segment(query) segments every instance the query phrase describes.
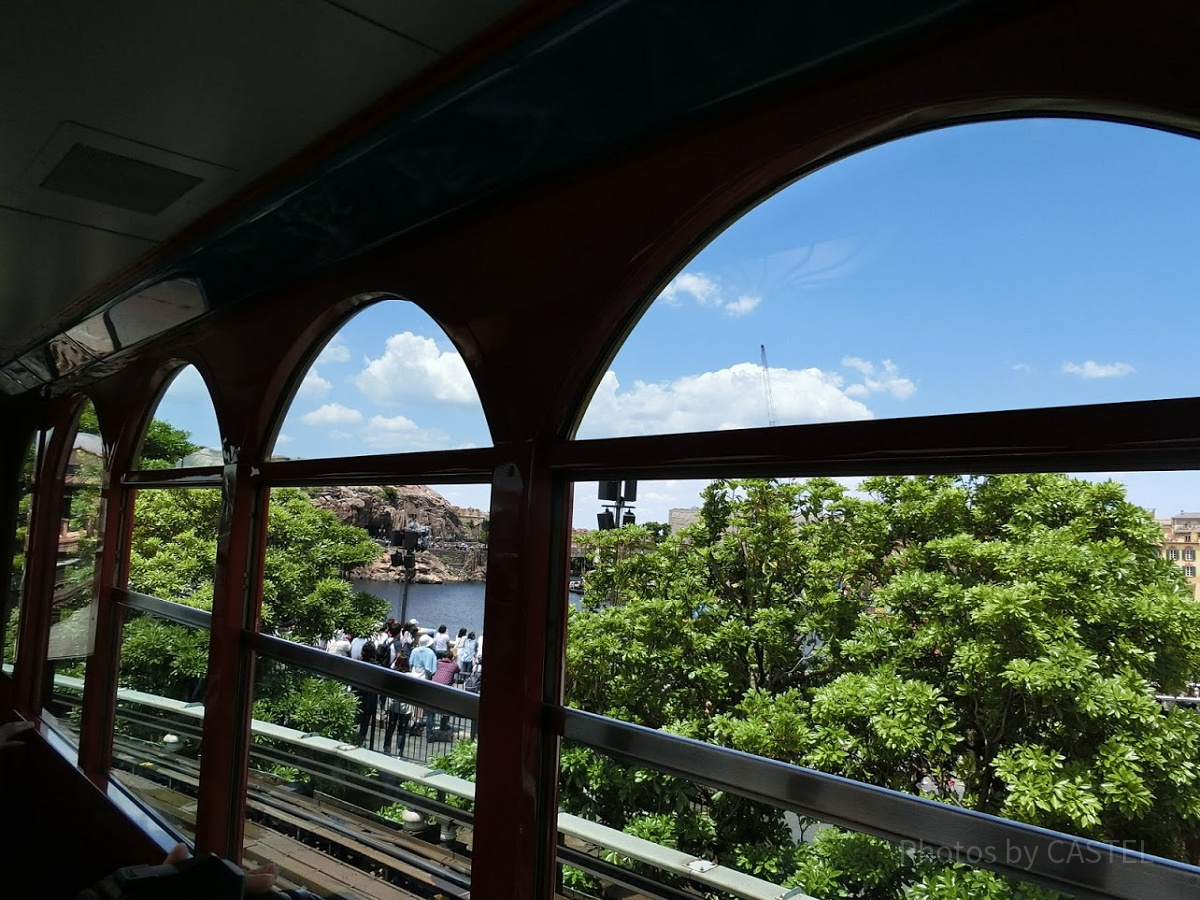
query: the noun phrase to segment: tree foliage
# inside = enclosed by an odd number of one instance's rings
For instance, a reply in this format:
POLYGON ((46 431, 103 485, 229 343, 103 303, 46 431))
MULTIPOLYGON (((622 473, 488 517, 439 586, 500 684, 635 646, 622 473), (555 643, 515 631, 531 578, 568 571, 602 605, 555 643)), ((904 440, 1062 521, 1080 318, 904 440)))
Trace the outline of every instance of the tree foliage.
MULTIPOLYGON (((334 513, 318 508, 304 492, 292 488, 273 491, 268 511, 268 538, 264 568, 262 630, 308 644, 344 629, 364 634, 387 614, 387 603, 368 593, 356 591, 341 577, 350 569, 375 559, 379 549, 364 530, 341 524, 334 513)), ((207 489, 146 491, 139 493, 130 561, 130 589, 176 602, 211 610, 219 528, 220 491, 207 489)), ((130 619, 124 631, 120 673, 121 685, 184 700, 202 700, 207 666, 208 634, 147 616, 130 619)), ((277 723, 347 741, 355 733, 356 700, 342 685, 312 677, 286 667, 260 660, 254 713, 277 723)))
POLYGON ((3 661, 11 663, 15 661, 21 609, 21 596, 25 578, 26 550, 32 506, 37 458, 37 443, 35 439, 30 442, 21 466, 16 522, 12 545, 12 560, 9 572, 9 581, 4 595, 0 600, 0 622, 3 626, 3 661))
MULTIPOLYGON (((200 446, 191 441, 190 433, 155 417, 147 427, 143 440, 138 467, 145 469, 168 468, 177 466, 184 457, 199 450, 200 446)), ((81 412, 78 427, 79 431, 90 434, 101 435, 98 418, 93 405, 88 403, 81 412)))
MULTIPOLYGON (((1105 841, 1130 841, 1149 852, 1195 862, 1200 851, 1200 717, 1182 708, 1163 713, 1154 691, 1176 692, 1200 670, 1200 609, 1177 569, 1161 557, 1159 528, 1147 512, 1126 501, 1121 485, 1035 474, 980 477, 883 477, 866 480, 854 494, 831 480, 718 482, 707 488, 699 523, 657 544, 631 528, 599 535, 582 610, 572 612, 568 650, 568 702, 591 711, 841 775, 1105 841)), ((781 814, 651 773, 630 776, 590 751, 570 748, 563 756, 564 806, 628 831, 646 827, 647 817, 671 816, 675 845, 823 896, 934 897, 1029 894, 990 874, 936 865, 863 836, 835 832, 798 843, 781 814), (856 869, 836 860, 851 851, 866 860, 856 869)))

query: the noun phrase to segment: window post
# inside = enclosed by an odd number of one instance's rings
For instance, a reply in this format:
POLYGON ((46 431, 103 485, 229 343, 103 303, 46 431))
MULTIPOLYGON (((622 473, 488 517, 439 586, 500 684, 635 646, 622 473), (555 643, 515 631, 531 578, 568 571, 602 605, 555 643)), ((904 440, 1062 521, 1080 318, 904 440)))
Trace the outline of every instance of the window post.
POLYGON ((472 897, 536 900, 553 896, 557 829, 558 741, 543 729, 543 704, 561 702, 565 636, 566 568, 570 489, 555 485, 535 445, 519 445, 508 461, 497 466, 494 474, 490 515, 489 554, 484 624, 486 685, 480 693, 480 724, 472 881, 472 897))
POLYGON ((265 515, 266 492, 251 483, 249 464, 237 462, 237 452, 226 449, 219 528, 202 743, 199 802, 197 811, 196 850, 202 852, 213 852, 239 862, 242 854, 245 821, 244 812, 247 785, 251 711, 254 680, 252 654, 243 638, 243 629, 258 630, 260 578, 256 577, 266 530, 265 515))

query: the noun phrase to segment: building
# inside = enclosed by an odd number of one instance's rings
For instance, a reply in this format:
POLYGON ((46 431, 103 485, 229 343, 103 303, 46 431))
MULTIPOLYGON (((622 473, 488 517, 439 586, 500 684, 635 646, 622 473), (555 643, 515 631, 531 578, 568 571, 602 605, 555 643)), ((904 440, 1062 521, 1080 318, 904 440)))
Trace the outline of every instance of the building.
POLYGON ((694 524, 699 520, 700 508, 671 508, 668 514, 668 527, 670 533, 674 533, 682 529, 694 524))
POLYGON ((1193 591, 1193 595, 1199 598, 1197 572, 1197 552, 1200 548, 1200 512, 1186 512, 1182 511, 1175 516, 1157 519, 1163 535, 1163 552, 1166 559, 1172 562, 1180 569, 1193 591))

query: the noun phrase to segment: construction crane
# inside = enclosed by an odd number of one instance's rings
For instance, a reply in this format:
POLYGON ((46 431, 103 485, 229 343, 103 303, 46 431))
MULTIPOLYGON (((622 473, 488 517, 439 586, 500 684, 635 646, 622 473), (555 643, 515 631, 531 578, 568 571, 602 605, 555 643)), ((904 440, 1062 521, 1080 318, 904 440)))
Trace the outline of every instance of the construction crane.
POLYGON ((777 425, 772 395, 770 379, 770 375, 765 344, 760 344, 761 364, 767 412, 768 424, 771 428, 777 425))

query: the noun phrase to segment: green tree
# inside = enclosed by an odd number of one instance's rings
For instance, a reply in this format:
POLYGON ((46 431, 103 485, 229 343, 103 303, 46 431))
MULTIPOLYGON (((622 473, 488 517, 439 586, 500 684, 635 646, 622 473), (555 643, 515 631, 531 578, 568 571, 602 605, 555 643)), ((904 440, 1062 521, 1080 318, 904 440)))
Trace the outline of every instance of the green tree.
POLYGON ((159 419, 153 419, 144 436, 140 457, 140 466, 145 469, 176 466, 185 457, 202 448, 190 440, 190 434, 159 419))
MULTIPOLYGON (((1160 557, 1158 528, 1147 512, 1126 501, 1121 486, 1050 475, 869 479, 855 495, 830 480, 719 482, 706 489, 700 522, 659 544, 642 544, 635 558, 600 552, 581 610, 572 613, 568 651, 568 702, 589 710, 913 793, 930 784, 949 802, 1103 840, 1141 842, 1147 851, 1194 861, 1200 837, 1200 718, 1183 708, 1164 713, 1152 697, 1156 689, 1176 691, 1200 669, 1200 610, 1175 567, 1160 557)), ((937 866, 856 834, 796 844, 779 814, 646 772, 622 788, 611 763, 584 749, 564 753, 564 806, 620 827, 686 807, 697 822, 677 817, 674 839, 682 847, 826 896, 969 896, 969 890, 1029 893, 988 874, 937 866), (855 872, 836 860, 851 852, 864 860, 888 858, 855 872), (720 841, 710 840, 701 813, 713 819, 720 841)))
MULTIPOLYGON (((264 573, 262 629, 307 644, 345 629, 364 634, 387 614, 387 603, 366 592, 355 591, 342 577, 347 570, 375 559, 379 549, 364 530, 341 524, 333 513, 319 508, 301 490, 281 489, 272 492, 264 573)), ((204 609, 212 607, 221 493, 216 490, 143 491, 138 498, 130 564, 130 587, 134 590, 204 609)), ((207 634, 147 617, 130 620, 124 634, 120 674, 122 685, 185 700, 201 700, 207 665, 207 634)), ((308 676, 285 667, 263 663, 256 690, 256 713, 278 723, 347 740, 353 735, 355 700, 341 685, 308 676)))
MULTIPOLYGON (((152 420, 145 433, 138 463, 138 467, 145 469, 167 468, 176 467, 184 457, 199 450, 200 446, 191 441, 189 432, 156 418, 152 420)), ((78 425, 79 431, 90 434, 101 435, 98 418, 92 403, 87 403, 81 412, 78 425)))
POLYGON ((26 561, 26 548, 33 498, 37 458, 37 438, 30 442, 22 464, 20 478, 20 491, 17 504, 16 527, 12 544, 12 561, 7 589, 0 603, 2 607, 0 618, 4 627, 3 661, 10 663, 15 661, 17 636, 19 628, 26 561))

